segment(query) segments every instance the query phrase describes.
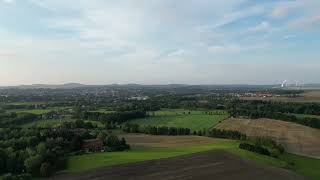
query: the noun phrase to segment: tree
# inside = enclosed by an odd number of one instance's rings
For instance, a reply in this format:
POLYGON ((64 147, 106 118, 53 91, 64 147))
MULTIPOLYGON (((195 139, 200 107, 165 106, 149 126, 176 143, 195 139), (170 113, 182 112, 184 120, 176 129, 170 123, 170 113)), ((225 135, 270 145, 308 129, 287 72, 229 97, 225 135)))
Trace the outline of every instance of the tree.
POLYGON ((39 143, 36 147, 37 152, 40 154, 45 154, 46 152, 46 147, 45 143, 39 143))
POLYGON ((120 145, 120 142, 117 136, 111 135, 112 136, 108 136, 107 139, 106 145, 110 147, 115 147, 120 145))
POLYGON ((77 135, 73 137, 71 143, 71 150, 76 151, 80 150, 82 145, 82 138, 79 136, 77 135))
POLYGON ((127 145, 125 138, 122 137, 120 143, 122 145, 127 145))
POLYGON ((0 174, 4 173, 5 172, 6 162, 7 156, 6 152, 2 149, 0 149, 0 174))
POLYGON ((102 132, 101 132, 97 135, 97 139, 101 140, 104 144, 106 140, 106 134, 102 132))
POLYGON ((43 159, 41 155, 34 155, 36 156, 32 156, 25 160, 24 164, 26 168, 27 172, 28 172, 34 176, 38 176, 40 173, 39 172, 42 161, 42 159, 43 159))

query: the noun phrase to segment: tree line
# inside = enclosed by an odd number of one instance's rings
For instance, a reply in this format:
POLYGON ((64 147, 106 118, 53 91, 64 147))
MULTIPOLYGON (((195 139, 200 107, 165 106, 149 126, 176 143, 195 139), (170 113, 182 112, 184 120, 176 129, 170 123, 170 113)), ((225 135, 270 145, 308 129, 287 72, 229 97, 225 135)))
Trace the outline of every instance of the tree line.
POLYGON ((176 127, 158 126, 141 126, 137 124, 126 123, 121 127, 124 132, 129 133, 141 133, 155 135, 192 135, 205 136, 217 138, 235 139, 239 140, 243 140, 247 139, 247 136, 238 131, 226 130, 215 129, 215 128, 209 130, 205 129, 201 130, 193 131, 189 128, 176 127))
POLYGON ((142 110, 132 110, 130 111, 120 111, 109 113, 94 112, 86 111, 78 111, 74 113, 73 118, 79 118, 85 120, 91 120, 104 121, 108 121, 114 123, 120 124, 129 120, 138 118, 142 118, 146 117, 146 111, 142 110))
POLYGON ((264 155, 271 156, 277 158, 282 154, 286 151, 285 150, 283 146, 277 143, 271 139, 269 138, 259 138, 255 139, 251 139, 251 140, 247 142, 243 142, 239 144, 239 148, 242 149, 253 152, 258 153, 264 155))
POLYGON ((230 105, 228 109, 233 110, 247 110, 250 112, 270 112, 274 113, 279 112, 277 113, 297 114, 305 114, 316 115, 320 115, 320 103, 302 103, 284 102, 264 101, 257 100, 253 101, 241 100, 233 100, 230 105))
POLYGON ((244 134, 238 131, 228 130, 223 130, 214 128, 208 131, 208 135, 209 137, 222 138, 230 139, 243 140, 247 139, 247 136, 244 134))
POLYGON ((122 126, 122 130, 127 133, 141 133, 155 135, 189 135, 191 134, 191 130, 188 128, 176 127, 158 126, 141 126, 137 124, 133 124, 127 123, 126 124, 122 126))
POLYGON ((104 150, 109 151, 119 151, 128 149, 131 147, 126 143, 125 139, 119 139, 115 136, 96 132, 93 134, 86 130, 82 131, 78 131, 77 129, 59 128, 42 129, 34 128, 0 128, 0 179, 6 179, 40 177, 46 177, 52 175, 54 172, 65 168, 67 156, 71 153, 74 153, 82 151, 82 143, 87 139, 99 139, 103 142, 104 150))
POLYGON ((231 112, 231 116, 236 117, 246 117, 252 119, 264 118, 268 118, 277 120, 281 120, 285 121, 292 122, 300 124, 314 128, 320 128, 320 119, 316 118, 304 117, 299 117, 299 118, 294 115, 277 112, 258 111, 252 110, 235 110, 231 112))
POLYGON ((14 126, 31 122, 33 122, 40 119, 40 115, 38 115, 30 113, 14 113, 16 112, 11 113, 3 112, 5 113, 0 113, 0 126, 3 127, 10 127, 14 126))

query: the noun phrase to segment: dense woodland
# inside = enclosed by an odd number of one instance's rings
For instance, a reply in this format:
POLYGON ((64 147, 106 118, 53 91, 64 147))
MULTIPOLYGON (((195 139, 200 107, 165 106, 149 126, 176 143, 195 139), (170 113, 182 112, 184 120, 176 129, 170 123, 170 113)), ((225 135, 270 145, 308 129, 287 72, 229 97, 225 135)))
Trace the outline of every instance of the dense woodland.
POLYGON ((11 178, 10 174, 24 174, 25 178, 30 176, 35 177, 41 176, 46 177, 52 175, 55 171, 63 169, 65 166, 67 156, 71 153, 81 153, 82 151, 81 147, 84 140, 89 139, 101 139, 107 151, 122 151, 130 148, 126 143, 125 139, 119 140, 116 136, 110 135, 101 131, 91 132, 87 130, 80 131, 76 129, 64 128, 53 129, 7 128, 0 128, 0 174, 5 174, 9 173, 7 178, 11 178))

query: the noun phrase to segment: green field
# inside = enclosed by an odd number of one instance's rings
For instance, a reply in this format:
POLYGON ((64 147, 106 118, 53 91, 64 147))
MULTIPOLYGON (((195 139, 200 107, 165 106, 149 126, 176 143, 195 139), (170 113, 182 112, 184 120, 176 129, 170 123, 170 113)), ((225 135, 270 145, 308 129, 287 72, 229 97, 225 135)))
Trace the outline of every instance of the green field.
POLYGON ((225 150, 238 156, 247 159, 254 161, 259 164, 267 165, 280 168, 287 168, 294 171, 299 174, 311 180, 316 180, 320 178, 320 172, 318 168, 320 165, 320 160, 291 154, 284 154, 279 159, 275 158, 258 154, 237 148, 240 142, 236 141, 212 145, 204 145, 181 148, 146 148, 134 149, 130 151, 120 152, 109 152, 88 154, 76 156, 72 156, 68 159, 67 166, 67 171, 72 172, 81 172, 90 170, 102 167, 125 164, 150 160, 173 157, 184 155, 212 150, 225 150))
POLYGON ((43 109, 12 109, 7 111, 9 112, 24 113, 30 113, 39 115, 47 113, 53 111, 57 111, 62 110, 68 108, 66 107, 49 107, 51 108, 43 109))
POLYGON ((298 118, 315 118, 320 119, 320 116, 319 115, 315 115, 303 114, 293 114, 298 118))
POLYGON ((307 157, 291 154, 286 154, 282 156, 281 159, 289 163, 290 164, 292 164, 289 168, 294 171, 304 176, 308 179, 315 180, 319 180, 320 178, 320 169, 319 171, 320 165, 320 159, 309 158, 307 157))
POLYGON ((84 171, 101 167, 124 164, 143 161, 148 160, 165 158, 172 157, 200 152, 212 150, 226 150, 243 157, 257 161, 260 163, 280 167, 284 167, 288 164, 284 161, 266 156, 262 156, 258 154, 242 150, 238 148, 239 142, 235 141, 234 142, 222 143, 223 144, 208 145, 192 146, 181 148, 142 148, 134 149, 130 151, 122 152, 113 152, 97 153, 75 156, 71 156, 68 160, 67 167, 67 171, 76 172, 84 171))
POLYGON ((210 116, 208 111, 206 115, 204 111, 192 111, 177 109, 179 110, 163 110, 155 112, 154 114, 150 112, 149 114, 150 116, 145 118, 137 119, 136 119, 129 122, 134 123, 145 126, 146 125, 157 126, 180 127, 189 128, 192 130, 200 130, 207 129, 212 127, 221 121, 229 117, 229 116, 226 112, 222 111, 211 111, 212 115, 211 114, 210 116))

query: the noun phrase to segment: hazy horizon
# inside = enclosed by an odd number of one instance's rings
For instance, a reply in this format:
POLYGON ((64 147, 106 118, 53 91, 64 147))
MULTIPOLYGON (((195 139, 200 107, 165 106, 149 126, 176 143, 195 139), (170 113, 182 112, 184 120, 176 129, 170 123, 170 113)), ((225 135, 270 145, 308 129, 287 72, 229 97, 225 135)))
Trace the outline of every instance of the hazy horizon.
POLYGON ((183 1, 161 0, 149 1, 145 0, 137 1, 122 0, 118 1, 104 1, 100 0, 88 1, 82 0, 76 1, 50 0, 0 0, 0 86, 28 85, 33 84, 63 84, 73 82, 92 85, 119 84, 249 84, 255 85, 278 84, 286 79, 291 83, 319 83, 320 71, 319 51, 320 43, 320 0, 297 1, 293 0, 274 1, 248 0, 232 0, 225 2, 210 0, 191 0, 183 1))

